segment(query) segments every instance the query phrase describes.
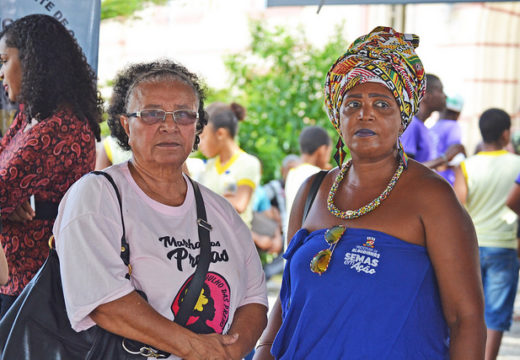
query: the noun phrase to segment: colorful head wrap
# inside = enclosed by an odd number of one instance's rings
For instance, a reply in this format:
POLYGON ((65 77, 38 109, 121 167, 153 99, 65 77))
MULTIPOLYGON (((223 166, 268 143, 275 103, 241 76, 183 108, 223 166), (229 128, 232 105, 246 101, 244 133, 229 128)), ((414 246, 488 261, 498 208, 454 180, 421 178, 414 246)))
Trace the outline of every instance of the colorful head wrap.
POLYGON ((325 103, 329 118, 340 135, 340 111, 345 94, 355 86, 368 82, 375 82, 386 86, 393 94, 400 109, 403 127, 406 128, 418 110, 419 103, 423 96, 426 88, 426 83, 424 69, 421 61, 414 50, 420 44, 418 35, 400 33, 389 27, 377 27, 368 34, 360 37, 353 42, 345 54, 340 57, 332 66, 327 74, 325 84, 325 103))

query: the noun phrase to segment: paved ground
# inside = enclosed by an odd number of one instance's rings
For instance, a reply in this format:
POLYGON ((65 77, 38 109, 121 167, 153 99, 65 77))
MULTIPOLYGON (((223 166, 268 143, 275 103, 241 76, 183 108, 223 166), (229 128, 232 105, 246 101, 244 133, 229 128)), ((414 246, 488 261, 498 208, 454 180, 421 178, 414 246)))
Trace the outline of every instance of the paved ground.
MULTIPOLYGON (((520 360, 520 321, 514 321, 511 330, 505 333, 499 355, 497 360, 520 360)), ((281 280, 277 275, 274 279, 268 282, 269 302, 270 308, 271 308, 277 297, 281 280)), ((515 308, 515 314, 520 315, 520 290, 516 297, 515 308)))
POLYGON ((511 331, 505 333, 504 336, 501 348, 499 353, 498 360, 520 360, 520 322, 516 321, 513 325, 511 331))
MULTIPOLYGON (((514 321, 512 327, 510 331, 505 333, 503 339, 501 348, 499 353, 498 360, 520 360, 520 321, 514 321)), ((515 303, 515 314, 520 316, 520 291, 517 295, 515 303)))

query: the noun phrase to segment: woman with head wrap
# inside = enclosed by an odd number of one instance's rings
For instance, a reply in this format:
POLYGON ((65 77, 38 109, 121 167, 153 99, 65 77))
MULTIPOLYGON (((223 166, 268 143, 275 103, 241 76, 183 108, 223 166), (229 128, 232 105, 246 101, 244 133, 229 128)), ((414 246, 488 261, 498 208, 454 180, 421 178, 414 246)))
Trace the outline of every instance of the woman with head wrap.
POLYGON ((482 291, 475 234, 471 221, 448 184, 432 171, 413 160, 407 160, 398 139, 416 111, 425 89, 424 69, 414 50, 418 43, 418 36, 397 33, 391 28, 378 27, 368 34, 357 39, 330 69, 325 82, 325 102, 330 119, 340 135, 337 158, 339 165, 325 176, 307 217, 302 219, 304 205, 314 177, 309 178, 300 189, 291 213, 288 235, 292 239, 284 256, 287 260, 280 297, 270 315, 269 324, 257 347, 256 359, 301 359, 305 358, 336 359, 483 359, 485 338, 482 291), (343 141, 350 150, 351 160, 344 163, 343 141))

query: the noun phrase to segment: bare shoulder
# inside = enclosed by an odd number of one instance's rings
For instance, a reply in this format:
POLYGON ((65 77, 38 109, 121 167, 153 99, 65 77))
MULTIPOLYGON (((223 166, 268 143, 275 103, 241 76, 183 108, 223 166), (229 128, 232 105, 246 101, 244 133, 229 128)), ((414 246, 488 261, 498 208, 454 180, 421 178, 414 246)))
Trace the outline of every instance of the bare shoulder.
POLYGON ((412 196, 420 202, 437 203, 441 202, 439 199, 457 201, 454 191, 449 183, 434 171, 411 159, 409 162, 408 168, 403 175, 402 179, 412 196))
POLYGON ((439 175, 432 170, 414 161, 410 161, 407 172, 407 176, 403 177, 404 183, 409 190, 408 198, 414 210, 419 215, 422 222, 425 227, 437 225, 451 220, 466 221, 467 215, 466 211, 457 198, 455 193, 451 185, 439 175))

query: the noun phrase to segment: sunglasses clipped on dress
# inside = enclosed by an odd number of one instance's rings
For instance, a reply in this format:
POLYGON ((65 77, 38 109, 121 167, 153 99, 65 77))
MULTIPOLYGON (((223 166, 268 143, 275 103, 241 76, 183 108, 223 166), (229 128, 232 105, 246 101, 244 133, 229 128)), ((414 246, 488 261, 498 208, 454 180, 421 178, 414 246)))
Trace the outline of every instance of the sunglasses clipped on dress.
POLYGON ((310 267, 311 271, 320 275, 324 273, 327 269, 330 263, 333 252, 337 244, 345 232, 347 227, 341 225, 337 225, 327 230, 324 235, 325 241, 329 244, 329 248, 319 251, 313 258, 310 263, 310 267))

